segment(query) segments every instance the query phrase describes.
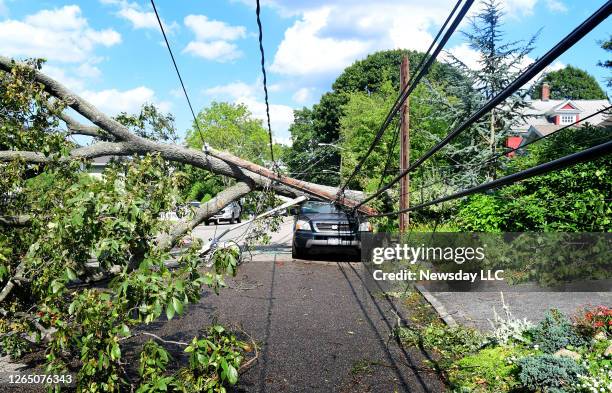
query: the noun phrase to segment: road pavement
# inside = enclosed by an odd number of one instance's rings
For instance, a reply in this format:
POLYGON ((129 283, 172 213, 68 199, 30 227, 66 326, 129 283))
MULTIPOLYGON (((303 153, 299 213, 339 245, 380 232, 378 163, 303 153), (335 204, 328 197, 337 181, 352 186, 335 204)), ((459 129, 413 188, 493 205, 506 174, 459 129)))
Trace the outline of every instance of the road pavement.
MULTIPOLYGON (((255 251, 252 259, 239 267, 237 278, 227 280, 228 287, 218 295, 206 291, 200 303, 189 307, 185 315, 171 321, 155 324, 152 331, 168 340, 188 341, 200 330, 215 321, 232 326, 239 326, 261 344, 259 362, 242 376, 237 390, 247 392, 444 392, 444 386, 437 375, 423 364, 428 355, 416 349, 407 350, 401 347, 392 339, 391 332, 398 319, 407 318, 406 312, 394 301, 366 288, 364 282, 367 272, 358 261, 350 261, 350 256, 339 254, 320 255, 315 260, 295 260, 291 258, 292 219, 288 218, 283 223, 279 232, 272 235, 272 243, 255 251)), ((217 226, 199 226, 192 234, 206 241, 227 228, 236 226, 221 225, 217 226)), ((244 233, 243 229, 230 232, 226 239, 239 240, 244 233)))

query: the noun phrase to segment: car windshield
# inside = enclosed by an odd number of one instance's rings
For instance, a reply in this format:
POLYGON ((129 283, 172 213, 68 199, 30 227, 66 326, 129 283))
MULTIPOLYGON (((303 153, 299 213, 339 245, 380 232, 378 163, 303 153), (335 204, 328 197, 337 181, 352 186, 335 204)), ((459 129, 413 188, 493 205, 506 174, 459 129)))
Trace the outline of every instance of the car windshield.
POLYGON ((335 205, 329 203, 321 202, 308 202, 301 206, 301 213, 341 213, 342 211, 335 205))

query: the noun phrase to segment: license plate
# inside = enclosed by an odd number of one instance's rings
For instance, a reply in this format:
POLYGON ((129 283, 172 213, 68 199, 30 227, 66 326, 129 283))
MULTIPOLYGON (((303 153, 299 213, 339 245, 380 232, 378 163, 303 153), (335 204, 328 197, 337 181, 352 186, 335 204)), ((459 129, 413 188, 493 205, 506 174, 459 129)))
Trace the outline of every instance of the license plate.
POLYGON ((339 245, 341 240, 342 239, 336 238, 328 238, 328 245, 339 245))

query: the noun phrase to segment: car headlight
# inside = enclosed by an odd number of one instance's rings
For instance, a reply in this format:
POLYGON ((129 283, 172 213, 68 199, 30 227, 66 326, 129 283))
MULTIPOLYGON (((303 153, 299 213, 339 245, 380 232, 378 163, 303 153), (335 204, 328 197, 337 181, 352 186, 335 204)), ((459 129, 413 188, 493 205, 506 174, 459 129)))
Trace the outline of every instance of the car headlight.
POLYGON ((372 230, 372 225, 370 224, 371 223, 366 221, 359 224, 359 231, 362 232, 371 232, 372 230))
POLYGON ((295 226, 296 230, 303 230, 312 231, 312 228, 309 221, 303 220, 297 220, 296 224, 295 226))

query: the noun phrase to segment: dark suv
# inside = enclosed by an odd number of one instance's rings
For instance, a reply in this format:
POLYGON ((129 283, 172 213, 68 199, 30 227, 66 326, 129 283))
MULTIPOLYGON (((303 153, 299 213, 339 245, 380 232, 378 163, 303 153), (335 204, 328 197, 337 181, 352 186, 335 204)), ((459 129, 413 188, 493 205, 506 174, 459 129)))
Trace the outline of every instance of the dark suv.
POLYGON ((310 250, 332 251, 346 249, 351 250, 358 254, 360 253, 360 232, 371 231, 371 225, 366 221, 360 222, 359 218, 331 203, 326 202, 306 201, 295 213, 294 233, 292 245, 292 258, 304 258, 310 250))

